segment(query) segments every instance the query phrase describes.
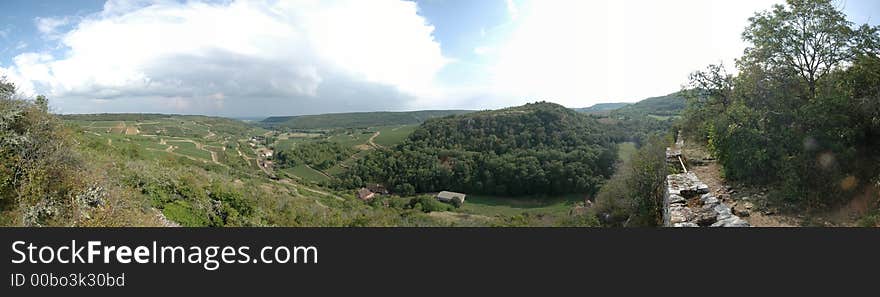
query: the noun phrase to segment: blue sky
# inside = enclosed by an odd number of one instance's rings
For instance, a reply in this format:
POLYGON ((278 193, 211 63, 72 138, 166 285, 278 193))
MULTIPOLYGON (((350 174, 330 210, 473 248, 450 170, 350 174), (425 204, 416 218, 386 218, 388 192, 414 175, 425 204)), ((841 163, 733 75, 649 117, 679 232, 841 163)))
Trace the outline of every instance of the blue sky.
MULTIPOLYGON (((712 63, 732 64, 746 46, 739 37, 748 17, 781 1, 763 0, 719 1, 691 0, 659 1, 650 0, 542 1, 518 0, 379 0, 289 1, 111 0, 44 1, 0 0, 0 72, 16 83, 24 95, 47 94, 56 113, 155 112, 242 116, 287 115, 332 112, 461 108, 481 109, 505 107, 543 99, 576 108, 603 102, 631 101, 678 91, 690 72, 712 63)), ((880 20, 880 0, 850 0, 837 2, 854 22, 877 25, 880 20)))

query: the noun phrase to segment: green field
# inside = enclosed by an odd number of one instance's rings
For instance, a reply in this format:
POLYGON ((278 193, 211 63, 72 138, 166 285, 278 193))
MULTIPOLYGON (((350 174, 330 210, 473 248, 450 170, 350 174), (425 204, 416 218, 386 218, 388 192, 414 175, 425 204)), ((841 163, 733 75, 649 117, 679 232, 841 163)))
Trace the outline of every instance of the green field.
POLYGON ((628 162, 631 158, 633 154, 637 151, 636 144, 633 142, 624 142, 618 144, 618 159, 622 162, 628 162))
POLYGON ((398 144, 402 142, 414 131, 419 127, 416 125, 408 125, 406 126, 397 126, 383 127, 379 129, 380 135, 375 138, 374 141, 377 144, 381 146, 392 146, 398 144))
POLYGON ((185 155, 210 161, 212 160, 211 155, 208 151, 203 150, 196 147, 196 145, 190 142, 176 141, 170 141, 166 142, 171 145, 175 146, 174 152, 176 153, 185 155))
POLYGON ((300 178, 306 181, 314 182, 318 182, 327 181, 328 179, 326 176, 315 170, 304 165, 300 165, 291 168, 287 168, 280 170, 282 171, 300 178))
POLYGON ((467 195, 465 202, 459 210, 460 212, 484 215, 504 215, 508 216, 526 213, 534 215, 540 214, 549 215, 567 215, 572 206, 577 202, 584 201, 583 195, 568 195, 553 197, 546 197, 542 198, 534 197, 505 197, 474 195, 467 195))

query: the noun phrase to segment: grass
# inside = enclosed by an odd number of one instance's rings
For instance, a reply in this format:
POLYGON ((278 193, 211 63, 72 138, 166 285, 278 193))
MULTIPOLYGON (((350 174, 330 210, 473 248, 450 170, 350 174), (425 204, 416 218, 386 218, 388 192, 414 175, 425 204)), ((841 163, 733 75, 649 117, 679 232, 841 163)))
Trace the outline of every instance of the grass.
POLYGON ((189 202, 182 200, 176 200, 164 205, 162 212, 169 219, 180 224, 181 225, 187 227, 195 227, 208 226, 211 220, 201 211, 196 210, 189 202))
POLYGON ((552 197, 541 198, 535 197, 507 197, 476 195, 467 195, 465 202, 459 210, 460 212, 484 215, 503 215, 510 216, 525 213, 534 214, 557 215, 567 215, 573 205, 577 202, 583 201, 583 195, 567 195, 552 197))
POLYGON ((395 126, 383 127, 379 129, 380 135, 375 138, 374 141, 377 144, 383 146, 392 146, 401 143, 414 131, 419 127, 416 125, 409 125, 405 126, 395 126))
POLYGON ((288 150, 292 148, 297 144, 302 142, 309 141, 309 139, 305 138, 291 138, 287 139, 277 140, 274 144, 274 149, 277 151, 284 151, 288 150))
POLYGON ((666 116, 650 114, 649 113, 648 117, 663 121, 670 119, 676 119, 680 117, 678 116, 666 116))
POLYGON ((326 176, 315 170, 304 165, 300 165, 295 167, 290 168, 286 168, 281 171, 291 174, 301 178, 306 181, 319 182, 329 180, 326 176))
POLYGON ((190 142, 171 141, 167 141, 168 144, 175 146, 174 152, 185 155, 210 161, 211 160, 211 154, 207 151, 196 148, 196 145, 190 142))
POLYGON ((326 140, 339 143, 348 147, 353 147, 364 144, 367 144, 369 139, 375 132, 367 130, 358 130, 350 134, 337 134, 330 137, 326 140))
POLYGON ((622 162, 626 163, 630 160, 632 156, 637 150, 636 146, 634 142, 624 142, 618 144, 618 159, 622 162))

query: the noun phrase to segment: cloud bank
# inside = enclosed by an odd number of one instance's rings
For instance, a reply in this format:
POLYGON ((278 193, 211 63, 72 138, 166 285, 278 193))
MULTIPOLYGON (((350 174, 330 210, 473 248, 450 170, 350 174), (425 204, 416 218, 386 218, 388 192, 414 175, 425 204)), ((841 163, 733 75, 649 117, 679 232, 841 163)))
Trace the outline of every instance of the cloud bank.
POLYGON ((434 27, 419 13, 418 3, 398 0, 280 1, 234 0, 224 2, 108 0, 102 11, 86 17, 36 18, 34 24, 56 51, 20 53, 8 67, 0 69, 27 94, 42 93, 49 95, 53 108, 64 113, 115 112, 165 112, 244 116, 283 115, 353 111, 446 108, 486 109, 516 105, 542 99, 577 108, 601 102, 632 101, 677 91, 691 72, 713 63, 732 64, 746 46, 739 37, 750 16, 782 0, 705 1, 701 0, 656 1, 651 0, 539 1, 504 0, 510 22, 490 31, 478 27, 486 43, 472 45, 474 57, 446 57, 433 34, 434 27), (447 65, 454 64, 478 75, 475 79, 454 77, 449 81, 437 82, 437 76, 447 65))
POLYGON ((392 1, 232 1, 227 3, 179 2, 108 1, 101 12, 83 19, 66 32, 56 32, 68 19, 36 19, 37 28, 47 36, 58 34, 59 45, 63 48, 60 54, 26 53, 14 57, 14 65, 2 71, 19 85, 24 93, 47 93, 61 112, 125 111, 140 112, 153 111, 239 115, 293 114, 351 110, 403 108, 414 97, 432 93, 434 75, 448 62, 432 35, 433 27, 417 14, 417 6, 414 2, 392 1))

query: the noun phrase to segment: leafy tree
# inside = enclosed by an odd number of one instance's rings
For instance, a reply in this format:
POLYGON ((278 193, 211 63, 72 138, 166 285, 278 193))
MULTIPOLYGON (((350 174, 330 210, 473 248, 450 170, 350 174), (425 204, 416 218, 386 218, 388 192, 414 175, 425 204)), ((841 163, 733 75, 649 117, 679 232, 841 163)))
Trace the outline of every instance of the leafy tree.
POLYGON ((357 176, 363 181, 384 183, 400 194, 410 194, 414 192, 434 192, 445 190, 515 196, 534 194, 592 193, 597 190, 602 180, 611 175, 616 157, 616 148, 607 129, 588 116, 580 114, 558 105, 543 102, 518 107, 429 120, 423 124, 403 143, 393 148, 377 150, 358 161, 346 177, 341 178, 346 185, 357 176))
POLYGON ((842 62, 852 59, 855 53, 876 41, 876 30, 869 27, 854 29, 843 13, 835 8, 831 0, 788 0, 786 5, 775 5, 772 10, 759 13, 749 19, 750 24, 743 34, 743 39, 753 45, 745 50, 744 63, 755 63, 770 68, 780 67, 793 71, 807 84, 811 95, 815 95, 817 81, 824 77, 842 62))
POLYGON ((727 75, 723 68, 712 66, 691 76, 688 105, 681 125, 690 136, 706 141, 711 151, 723 165, 725 176, 733 180, 761 184, 775 184, 772 196, 786 205, 821 207, 843 203, 880 177, 875 164, 880 161, 880 149, 878 123, 878 100, 880 96, 880 58, 877 53, 878 28, 865 25, 856 28, 827 0, 791 0, 752 18, 743 35, 744 39, 752 44, 737 63, 738 76, 727 75))

